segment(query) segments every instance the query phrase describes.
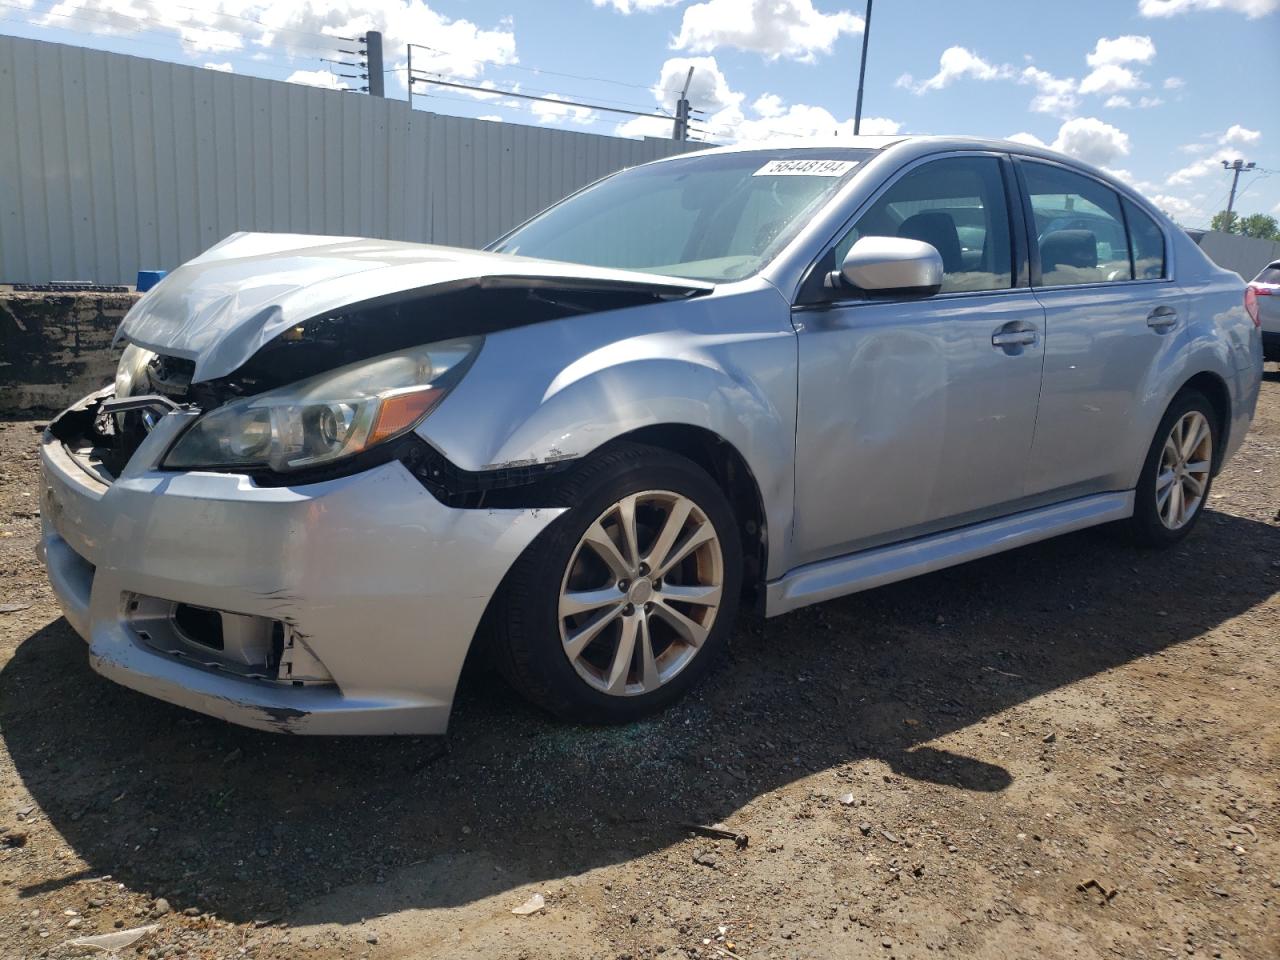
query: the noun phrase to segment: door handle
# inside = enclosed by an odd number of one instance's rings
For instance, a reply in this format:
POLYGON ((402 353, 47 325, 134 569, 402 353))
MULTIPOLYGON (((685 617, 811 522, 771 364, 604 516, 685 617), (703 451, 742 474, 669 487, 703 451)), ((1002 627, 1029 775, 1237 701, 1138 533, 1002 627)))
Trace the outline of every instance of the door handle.
POLYGON ((1148 326, 1158 331, 1162 332, 1172 327, 1177 321, 1177 312, 1174 308, 1162 305, 1154 308, 1148 316, 1146 321, 1148 326))
POLYGON ((1033 345, 1038 342, 1038 334, 1033 330, 1026 330, 1006 331, 1002 330, 994 333, 991 339, 992 345, 996 347, 1022 346, 1033 345))

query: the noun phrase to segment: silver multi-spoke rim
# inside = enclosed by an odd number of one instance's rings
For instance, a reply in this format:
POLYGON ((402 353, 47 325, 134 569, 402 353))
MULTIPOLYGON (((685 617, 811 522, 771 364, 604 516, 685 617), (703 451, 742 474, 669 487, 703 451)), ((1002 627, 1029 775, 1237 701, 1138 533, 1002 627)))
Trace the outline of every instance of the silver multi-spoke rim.
POLYGON ((571 557, 561 585, 558 613, 562 649, 579 676, 594 688, 609 695, 634 696, 650 692, 671 681, 692 662, 707 639, 721 605, 724 565, 721 543, 706 513, 687 497, 670 491, 652 490, 629 495, 608 508, 586 529, 571 557))
POLYGON ((1172 530, 1180 529, 1193 518, 1202 503, 1209 481, 1212 462, 1212 432, 1206 417, 1198 411, 1190 411, 1176 421, 1163 446, 1156 484, 1157 511, 1164 526, 1172 530))

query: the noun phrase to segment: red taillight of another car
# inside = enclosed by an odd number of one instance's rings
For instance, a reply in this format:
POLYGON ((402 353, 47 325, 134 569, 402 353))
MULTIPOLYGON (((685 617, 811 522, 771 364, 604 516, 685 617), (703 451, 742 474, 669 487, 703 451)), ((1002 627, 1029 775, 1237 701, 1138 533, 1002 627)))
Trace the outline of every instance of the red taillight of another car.
MULTIPOLYGON (((1246 287, 1244 298, 1244 304, 1246 311, 1257 329, 1261 327, 1260 314, 1257 299, 1260 292, 1258 288, 1248 284, 1246 287)), ((1270 295, 1269 289, 1265 295, 1270 295)))

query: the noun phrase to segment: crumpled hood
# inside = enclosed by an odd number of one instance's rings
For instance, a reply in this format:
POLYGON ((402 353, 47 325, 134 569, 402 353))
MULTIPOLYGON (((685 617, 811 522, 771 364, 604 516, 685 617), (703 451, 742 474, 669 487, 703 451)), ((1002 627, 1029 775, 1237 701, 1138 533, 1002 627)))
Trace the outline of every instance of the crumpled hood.
MULTIPOLYGON (((641 288, 674 296, 691 295, 714 289, 710 283, 450 247, 372 239, 291 234, 236 233, 176 269, 137 302, 124 319, 114 339, 117 344, 125 340, 154 351, 195 361, 194 382, 216 379, 232 373, 279 333, 313 318, 385 297, 471 280, 483 283, 509 279, 580 282, 589 287, 641 288)), ((433 338, 427 328, 424 343, 433 338)))

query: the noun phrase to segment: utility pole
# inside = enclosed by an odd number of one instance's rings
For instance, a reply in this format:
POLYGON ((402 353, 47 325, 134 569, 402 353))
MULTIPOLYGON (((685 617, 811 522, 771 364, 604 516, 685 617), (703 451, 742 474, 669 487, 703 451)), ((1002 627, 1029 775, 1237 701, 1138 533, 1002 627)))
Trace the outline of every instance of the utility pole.
POLYGON ((859 135, 862 111, 864 82, 867 59, 873 0, 867 0, 862 43, 862 47, 854 123, 854 136, 859 135))
POLYGON ((367 31, 364 40, 366 51, 365 57, 368 80, 368 91, 372 97, 385 97, 384 83, 382 33, 378 31, 367 31))
POLYGON ((690 65, 682 91, 676 105, 676 113, 673 131, 673 139, 679 141, 687 141, 689 129, 690 105, 687 97, 688 91, 694 71, 694 67, 690 65))
POLYGON ((1236 159, 1232 163, 1225 160, 1221 161, 1224 169, 1234 172, 1230 191, 1228 204, 1226 209, 1228 224, 1232 216, 1240 172, 1255 169, 1256 162, 1246 162, 1240 159, 1236 159))

